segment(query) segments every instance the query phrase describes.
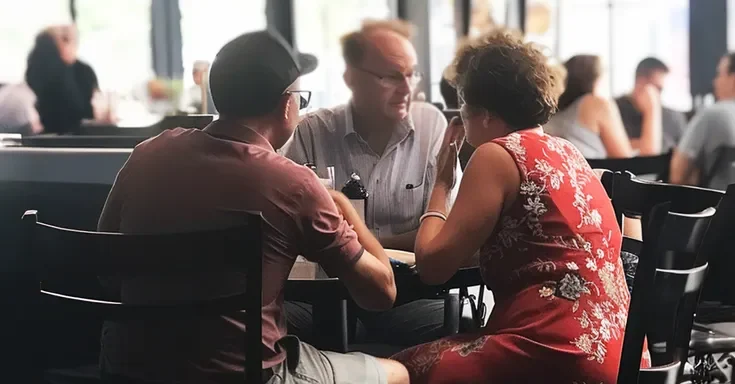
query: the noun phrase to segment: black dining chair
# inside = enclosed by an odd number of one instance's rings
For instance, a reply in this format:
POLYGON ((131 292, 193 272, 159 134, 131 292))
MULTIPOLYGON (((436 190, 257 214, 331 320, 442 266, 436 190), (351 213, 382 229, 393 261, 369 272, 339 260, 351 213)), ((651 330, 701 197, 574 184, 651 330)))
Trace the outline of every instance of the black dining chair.
POLYGON ((635 276, 634 287, 629 308, 617 382, 622 384, 639 383, 650 383, 655 384, 676 383, 687 357, 690 336, 699 293, 708 265, 699 252, 710 222, 716 211, 713 207, 692 215, 670 212, 671 202, 656 205, 651 211, 647 236, 643 243, 640 258, 635 276), (647 338, 653 368, 640 369, 644 342, 647 338), (670 260, 680 257, 696 260, 696 265, 686 268, 677 268, 670 260))
POLYGON ((676 185, 640 179, 629 171, 614 173, 610 182, 609 176, 603 175, 603 185, 608 184, 612 185, 611 199, 618 223, 622 225, 622 216, 641 218, 645 239, 645 231, 649 228, 647 224, 648 214, 655 205, 665 202, 672 202, 671 210, 680 213, 694 213, 699 212, 709 207, 716 207, 724 195, 723 191, 709 189, 690 186, 676 185))
MULTIPOLYGON (((629 172, 605 172, 602 178, 606 189, 612 187, 612 194, 613 205, 619 218, 623 215, 638 217, 644 222, 648 221, 649 208, 666 201, 671 201, 677 212, 691 213, 713 206, 717 206, 718 211, 711 223, 711 229, 705 238, 701 254, 707 259, 711 267, 708 272, 700 296, 700 301, 696 313, 696 322, 693 327, 690 343, 690 353, 694 358, 694 377, 700 378, 711 377, 724 377, 713 355, 735 351, 735 306, 732 298, 735 291, 731 288, 730 273, 735 266, 725 250, 729 249, 727 236, 735 229, 735 188, 728 189, 728 193, 710 189, 653 182, 636 178, 629 172)), ((685 268, 692 265, 693 260, 677 260, 679 266, 685 268)), ((646 240, 645 232, 649 226, 644 226, 644 240, 646 240)))
POLYGON ((652 175, 657 180, 666 182, 669 178, 669 171, 672 152, 654 156, 643 156, 624 158, 586 159, 592 168, 606 169, 615 172, 624 172, 629 171, 636 175, 652 175))
POLYGON ((49 308, 62 310, 67 316, 92 317, 115 321, 139 320, 148 321, 176 318, 195 318, 230 314, 244 310, 246 329, 243 340, 243 347, 246 356, 244 380, 250 383, 260 383, 262 376, 261 310, 262 304, 262 217, 260 213, 243 213, 243 224, 237 227, 209 231, 155 235, 136 235, 83 231, 63 228, 40 222, 36 211, 27 211, 22 218, 23 228, 22 247, 25 264, 25 284, 19 288, 28 294, 29 308, 25 321, 26 338, 35 341, 35 352, 26 358, 33 359, 34 372, 41 372, 47 368, 42 353, 44 342, 33 329, 49 308), (202 300, 154 304, 139 304, 107 301, 49 290, 44 285, 45 280, 59 276, 71 277, 87 275, 118 278, 217 272, 228 270, 245 274, 244 291, 229 296, 202 300))
POLYGON ((735 184, 731 184, 717 207, 717 213, 710 224, 708 233, 703 242, 701 253, 708 260, 710 267, 705 281, 697 311, 690 343, 690 355, 694 357, 694 365, 693 378, 702 382, 709 382, 714 379, 721 380, 726 379, 726 374, 722 371, 720 361, 732 364, 735 360, 731 355, 735 350, 735 300, 735 289, 732 285, 732 272, 735 268, 735 261, 732 256, 730 235, 735 231, 735 184))

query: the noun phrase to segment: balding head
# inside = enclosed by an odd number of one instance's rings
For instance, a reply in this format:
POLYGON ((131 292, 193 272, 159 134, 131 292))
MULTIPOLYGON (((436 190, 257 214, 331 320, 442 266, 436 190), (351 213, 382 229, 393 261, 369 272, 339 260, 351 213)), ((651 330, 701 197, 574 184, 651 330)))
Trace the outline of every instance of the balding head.
POLYGON ((402 44, 412 50, 414 49, 410 41, 413 37, 414 33, 414 27, 409 23, 402 20, 365 20, 359 30, 346 34, 341 38, 343 57, 348 65, 358 65, 369 52, 369 50, 382 46, 384 44, 402 44))
POLYGON ((342 40, 346 69, 344 78, 352 93, 353 104, 361 115, 379 116, 386 120, 396 121, 403 120, 408 114, 412 93, 421 78, 420 73, 416 71, 417 54, 410 40, 413 33, 413 27, 404 21, 392 20, 390 21, 371 21, 363 23, 361 29, 345 36, 342 40))
POLYGON ((386 29, 380 29, 367 32, 364 36, 364 44, 366 56, 371 56, 376 55, 380 58, 387 61, 404 61, 413 59, 416 55, 415 49, 408 38, 394 31, 386 29))

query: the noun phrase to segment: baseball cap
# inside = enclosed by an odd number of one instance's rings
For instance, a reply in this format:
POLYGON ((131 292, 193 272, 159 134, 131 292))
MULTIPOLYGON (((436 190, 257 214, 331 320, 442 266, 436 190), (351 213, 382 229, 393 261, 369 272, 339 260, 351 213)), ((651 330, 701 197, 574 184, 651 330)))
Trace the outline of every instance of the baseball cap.
POLYGON ((279 33, 272 30, 261 30, 240 35, 223 46, 214 59, 209 74, 209 82, 213 103, 220 114, 243 117, 252 117, 267 114, 274 109, 284 92, 299 76, 312 72, 317 66, 316 56, 296 52, 279 33))

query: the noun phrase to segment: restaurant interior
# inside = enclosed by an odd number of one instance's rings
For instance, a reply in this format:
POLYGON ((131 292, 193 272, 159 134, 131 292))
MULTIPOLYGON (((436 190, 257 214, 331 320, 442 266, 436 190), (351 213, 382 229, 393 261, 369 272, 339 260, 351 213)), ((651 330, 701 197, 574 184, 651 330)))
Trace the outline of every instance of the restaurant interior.
MULTIPOLYGON (((239 366, 225 368, 242 377, 238 382, 313 383, 321 379, 280 378, 273 365, 266 366, 265 330, 275 326, 321 350, 405 364, 410 382, 443 383, 557 382, 558 372, 586 371, 592 364, 614 372, 613 376, 579 376, 604 383, 731 383, 735 374, 735 258, 729 254, 729 230, 735 230, 735 62, 735 0, 4 0, 0 0, 0 117, 0 309, 0 383, 231 383, 226 378, 161 380, 105 376, 105 323, 149 322, 145 339, 183 318, 211 318, 242 311, 239 366), (247 212, 248 225, 226 229, 191 226, 205 231, 127 233, 102 229, 100 217, 134 152, 179 128, 205 131, 220 121, 217 91, 211 86, 222 46, 241 35, 268 29, 297 51, 315 56, 319 65, 300 79, 301 119, 351 106, 361 100, 353 92, 344 36, 375 20, 401 20, 411 25, 410 43, 415 53, 415 66, 398 76, 410 91, 406 108, 417 139, 427 115, 434 112, 443 130, 470 120, 470 98, 451 77, 457 55, 475 40, 498 32, 512 36, 543 55, 560 88, 545 135, 564 138, 579 148, 583 171, 600 177, 584 183, 602 187, 607 215, 590 215, 607 229, 604 242, 615 255, 598 283, 582 279, 574 298, 574 327, 608 322, 608 313, 578 311, 581 296, 608 293, 610 284, 625 286, 620 328, 592 327, 589 339, 563 339, 573 356, 590 353, 577 365, 541 355, 532 336, 522 336, 534 348, 490 352, 492 340, 517 331, 496 329, 509 305, 507 285, 488 281, 488 276, 524 275, 520 270, 488 271, 487 247, 472 250, 472 260, 444 277, 427 271, 434 243, 425 239, 452 225, 465 225, 455 212, 430 210, 437 193, 432 168, 443 166, 436 152, 392 155, 390 144, 368 169, 393 172, 379 176, 322 166, 323 159, 295 160, 288 145, 273 152, 313 169, 326 188, 344 193, 389 261, 395 292, 390 308, 432 303, 435 313, 424 315, 424 308, 398 319, 363 313, 352 288, 328 266, 296 252, 278 293, 279 317, 284 301, 307 304, 309 317, 306 328, 292 326, 291 306, 272 325, 263 288, 282 277, 265 273, 269 263, 268 214, 247 212), (243 271, 244 291, 225 297, 135 302, 110 294, 100 276, 136 278, 218 269, 243 271), (476 366, 499 367, 489 360, 507 354, 527 357, 507 359, 507 376, 452 376, 442 372, 466 370, 454 357, 470 357, 476 366), (595 89, 563 106, 579 69, 574 58, 595 58, 595 89), (89 93, 53 94, 47 91, 69 69, 78 81, 94 80, 89 93), (424 344, 445 350, 420 357, 432 368, 417 368, 405 354, 424 344), (401 223, 377 223, 380 209, 395 212, 419 207, 401 223), (57 44, 58 69, 41 53, 46 36, 57 44), (587 96, 601 103, 605 118, 582 113, 587 96), (484 346, 439 343, 481 333, 484 346), (407 247, 383 239, 401 232, 415 231, 407 247), (617 147, 609 139, 616 123, 624 143, 617 147), (431 336, 408 337, 423 326, 434 326, 431 336), (74 45, 73 65, 66 62, 64 44, 74 45), (80 98, 86 112, 73 116, 75 98, 80 98), (399 322, 421 323, 408 331, 399 322), (530 381, 528 370, 547 381, 530 381), (602 122, 591 133, 587 121, 602 122), (733 87, 725 97, 719 89, 733 87), (425 324, 434 316, 439 324, 425 324)), ((463 174, 456 202, 468 193, 469 178, 494 164, 479 165, 484 145, 471 146, 469 135, 450 151, 463 174)), ((549 301, 568 299, 563 280, 529 288, 549 301)), ((485 239, 504 234, 509 221, 493 219, 485 239)), ((578 188, 573 211, 593 200, 594 193, 578 188)), ((523 189, 532 176, 521 171, 520 198, 529 206, 535 202, 523 189)), ((560 262, 541 262, 525 265, 551 275, 560 262)), ((171 189, 168 200, 190 201, 191 191, 171 189)), ((363 259, 373 254, 356 225, 347 219, 363 246, 363 259)), ((519 311, 529 317, 545 310, 541 303, 519 311)), ((560 165, 561 183, 576 176, 560 165)), ((330 382, 373 382, 357 376, 330 382)), ((567 269, 584 269, 585 256, 567 269)), ((171 338, 170 353, 184 348, 171 338)), ((328 157, 343 150, 327 144, 328 157)), ((372 73, 382 84, 391 78, 372 73)), ((196 279, 184 290, 196 292, 196 279)), ((335 199, 340 216, 349 216, 335 199)), ((555 191, 540 197, 550 202, 555 191)), ((488 94, 509 90, 486 88, 488 94)))

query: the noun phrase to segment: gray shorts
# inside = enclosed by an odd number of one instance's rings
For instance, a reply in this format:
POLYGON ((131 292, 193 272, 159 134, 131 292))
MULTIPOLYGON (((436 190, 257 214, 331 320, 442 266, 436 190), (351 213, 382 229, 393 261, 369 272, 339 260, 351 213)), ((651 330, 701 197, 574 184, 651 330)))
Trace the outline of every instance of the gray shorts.
POLYGON ((324 351, 320 351, 308 344, 301 342, 297 337, 289 335, 281 339, 278 343, 279 347, 286 352, 286 360, 272 368, 273 375, 267 384, 346 384, 350 383, 387 384, 387 374, 376 358, 365 354, 356 352, 344 354, 324 351))

